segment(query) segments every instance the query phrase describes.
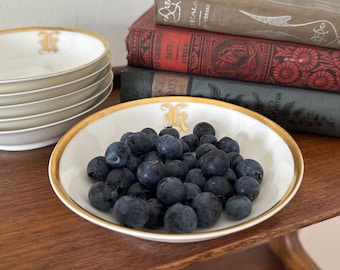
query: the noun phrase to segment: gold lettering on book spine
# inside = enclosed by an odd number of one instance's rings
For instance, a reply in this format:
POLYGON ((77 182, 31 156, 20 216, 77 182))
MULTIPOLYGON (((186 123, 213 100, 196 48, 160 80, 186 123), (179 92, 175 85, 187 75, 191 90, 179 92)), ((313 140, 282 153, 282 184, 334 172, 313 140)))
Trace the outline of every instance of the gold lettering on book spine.
POLYGON ((60 33, 57 31, 49 32, 43 31, 38 33, 41 38, 40 43, 42 46, 42 47, 39 52, 42 53, 48 53, 52 52, 56 53, 58 50, 57 44, 59 40, 57 36, 60 33))
POLYGON ((161 105, 161 109, 166 111, 168 112, 164 115, 168 123, 168 126, 170 126, 180 131, 188 131, 189 129, 186 124, 185 122, 188 116, 183 110, 183 108, 187 107, 185 103, 180 103, 176 105, 174 105, 167 103, 165 103, 161 105))

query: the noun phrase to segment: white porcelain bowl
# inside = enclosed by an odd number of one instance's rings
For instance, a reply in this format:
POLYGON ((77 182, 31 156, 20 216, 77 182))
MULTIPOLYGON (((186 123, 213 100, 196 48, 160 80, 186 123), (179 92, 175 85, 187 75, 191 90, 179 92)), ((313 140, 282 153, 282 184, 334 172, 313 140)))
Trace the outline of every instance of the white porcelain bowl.
POLYGON ((110 69, 105 76, 94 83, 86 87, 66 94, 51 98, 26 103, 11 105, 4 106, 0 106, 0 120, 4 118, 10 118, 28 116, 51 111, 56 110, 73 105, 73 104, 77 104, 84 100, 89 98, 94 95, 99 91, 107 87, 113 80, 113 73, 110 69))
POLYGON ((170 97, 149 98, 119 104, 101 111, 88 117, 69 130, 58 143, 52 152, 49 164, 49 174, 50 182, 57 196, 68 208, 81 217, 88 221, 116 232, 148 240, 173 243, 196 242, 223 236, 246 229, 273 217, 276 213, 285 207, 297 192, 302 180, 304 166, 301 151, 292 137, 281 127, 267 118, 250 110, 225 102, 212 99, 174 96, 170 97), (88 192, 93 182, 87 175, 86 168, 89 161, 96 156, 103 155, 109 144, 120 139, 123 134, 129 131, 139 131, 146 127, 154 128, 158 132, 165 127, 170 125, 178 129, 181 136, 192 133, 194 126, 200 121, 207 121, 215 127, 217 138, 228 136, 238 141, 242 156, 246 158, 252 158, 260 162, 264 170, 264 176, 261 186, 261 192, 254 202, 251 214, 243 220, 235 221, 228 219, 224 212, 214 227, 197 229, 192 233, 174 234, 168 233, 163 229, 152 230, 127 228, 118 223, 111 211, 100 211, 89 204, 88 192))
POLYGON ((30 150, 50 145, 56 143, 64 134, 67 130, 73 126, 78 122, 84 118, 99 110, 101 104, 105 101, 112 91, 112 87, 109 88, 101 94, 93 105, 87 109, 62 120, 44 125, 29 128, 10 131, 0 131, 0 150, 11 151, 19 151, 30 150))
POLYGON ((98 91, 90 97, 76 104, 73 104, 69 106, 63 107, 59 109, 37 114, 27 116, 12 118, 4 118, 0 119, 0 131, 10 131, 29 128, 44 125, 62 120, 68 118, 72 116, 80 113, 86 110, 92 106, 107 92, 112 88, 112 81, 110 83, 98 91))
POLYGON ((51 86, 51 87, 42 88, 21 92, 10 93, 0 94, 0 106, 12 105, 31 102, 55 97, 62 95, 81 89, 90 85, 103 78, 111 69, 111 56, 109 53, 106 57, 101 60, 98 69, 92 73, 84 77, 64 83, 51 86))
POLYGON ((67 28, 54 28, 40 27, 38 28, 29 28, 15 29, 0 31, 0 57, 1 61, 0 70, 0 93, 11 93, 31 90, 63 83, 83 77, 94 71, 98 66, 100 60, 106 56, 109 50, 109 46, 107 40, 98 34, 83 30, 67 28))

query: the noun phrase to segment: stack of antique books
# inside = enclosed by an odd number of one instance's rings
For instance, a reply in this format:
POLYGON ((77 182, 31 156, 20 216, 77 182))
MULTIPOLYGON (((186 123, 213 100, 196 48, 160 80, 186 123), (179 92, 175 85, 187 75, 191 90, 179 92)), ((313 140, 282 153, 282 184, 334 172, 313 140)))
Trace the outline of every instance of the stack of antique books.
POLYGON ((272 0, 155 0, 154 5, 137 19, 130 27, 126 40, 128 64, 122 72, 121 87, 121 102, 155 96, 177 95, 200 96, 222 100, 242 106, 258 112, 275 121, 286 129, 340 137, 340 33, 340 2, 336 0, 323 1, 319 0, 294 0, 290 1, 272 0))

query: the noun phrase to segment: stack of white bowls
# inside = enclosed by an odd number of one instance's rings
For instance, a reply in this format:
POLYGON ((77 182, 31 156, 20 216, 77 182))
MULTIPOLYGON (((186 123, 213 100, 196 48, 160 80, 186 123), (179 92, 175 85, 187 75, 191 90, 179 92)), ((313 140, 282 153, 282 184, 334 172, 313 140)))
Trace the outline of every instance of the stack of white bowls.
POLYGON ((77 29, 63 28, 42 28, 38 27, 0 31, 0 150, 18 151, 38 148, 57 142, 64 133, 79 120, 96 111, 112 91, 113 75, 111 67, 111 56, 108 42, 98 34, 77 29))

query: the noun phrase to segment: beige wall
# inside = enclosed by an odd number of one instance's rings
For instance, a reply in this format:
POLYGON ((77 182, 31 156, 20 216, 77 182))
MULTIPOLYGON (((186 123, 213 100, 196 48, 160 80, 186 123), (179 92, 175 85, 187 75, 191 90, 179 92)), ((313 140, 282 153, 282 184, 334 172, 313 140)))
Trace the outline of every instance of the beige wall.
POLYGON ((0 30, 12 28, 39 26, 54 26, 78 28, 96 32, 104 36, 110 43, 110 47, 112 54, 112 66, 121 66, 126 64, 126 53, 124 41, 127 34, 127 29, 130 24, 153 3, 153 0, 0 0, 0 30))

